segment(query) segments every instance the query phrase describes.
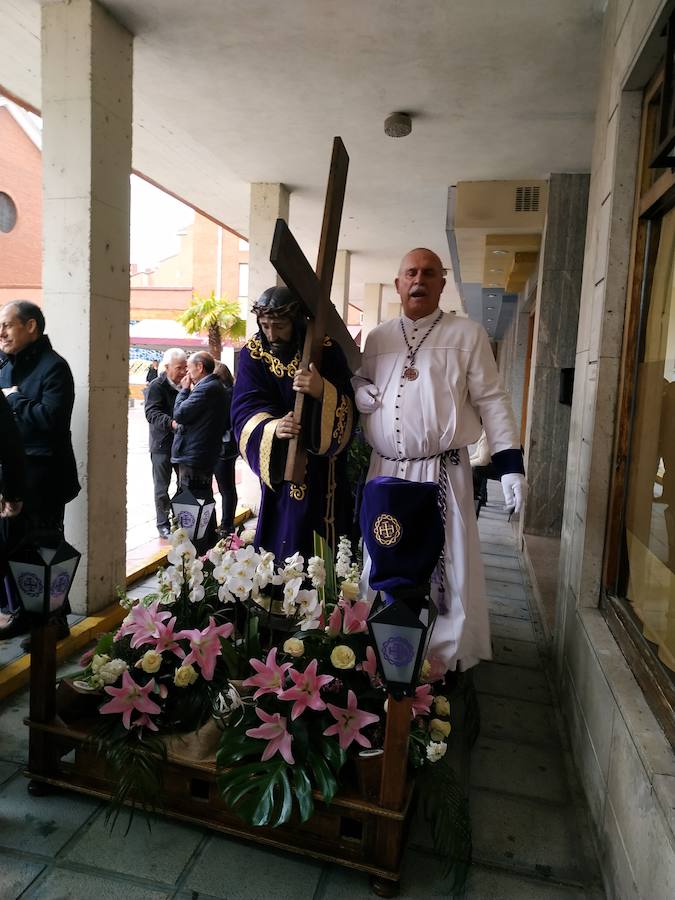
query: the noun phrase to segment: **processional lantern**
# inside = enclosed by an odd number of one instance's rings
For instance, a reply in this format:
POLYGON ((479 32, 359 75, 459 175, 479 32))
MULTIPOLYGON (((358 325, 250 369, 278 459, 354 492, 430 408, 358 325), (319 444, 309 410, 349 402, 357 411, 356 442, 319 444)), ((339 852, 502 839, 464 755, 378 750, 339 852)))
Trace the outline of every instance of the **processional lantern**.
POLYGON ((436 609, 430 597, 429 585, 423 587, 398 589, 395 596, 378 593, 367 623, 376 654, 379 669, 390 693, 397 698, 414 694, 436 616, 436 609))
POLYGON ((369 584, 378 593, 367 623, 382 676, 391 694, 397 698, 414 693, 436 617, 436 607, 431 597, 431 577, 439 562, 444 540, 443 522, 438 503, 438 484, 431 482, 417 483, 391 477, 377 477, 367 483, 364 489, 361 516, 361 528, 370 559, 369 584))
POLYGON ((35 546, 28 543, 19 546, 9 559, 9 566, 23 606, 27 612, 39 616, 46 621, 65 607, 73 580, 82 555, 62 538, 56 547, 35 546))
POLYGON ((199 497, 186 487, 181 487, 171 500, 171 507, 178 526, 184 529, 192 542, 199 541, 204 537, 208 524, 215 509, 215 501, 211 493, 204 497, 199 497))

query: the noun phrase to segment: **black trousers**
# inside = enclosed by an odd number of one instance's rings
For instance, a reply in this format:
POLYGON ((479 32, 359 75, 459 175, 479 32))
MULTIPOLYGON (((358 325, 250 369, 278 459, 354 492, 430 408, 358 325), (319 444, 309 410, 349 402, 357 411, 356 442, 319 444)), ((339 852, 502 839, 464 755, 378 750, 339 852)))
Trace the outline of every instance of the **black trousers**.
POLYGON ((214 468, 214 473, 221 496, 222 506, 221 529, 229 529, 233 527, 237 503, 237 495, 235 479, 235 472, 236 456, 226 459, 218 459, 214 468))
POLYGON ((168 493, 172 473, 175 469, 170 460, 170 454, 152 451, 151 456, 157 526, 169 525, 170 503, 168 493))

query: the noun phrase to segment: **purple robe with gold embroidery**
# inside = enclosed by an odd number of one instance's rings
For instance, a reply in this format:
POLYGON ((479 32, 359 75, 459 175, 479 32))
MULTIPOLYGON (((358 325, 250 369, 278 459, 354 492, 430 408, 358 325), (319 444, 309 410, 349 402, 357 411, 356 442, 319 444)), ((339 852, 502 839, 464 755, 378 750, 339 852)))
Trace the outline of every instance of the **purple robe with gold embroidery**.
POLYGON ((303 411, 302 434, 307 454, 306 476, 302 484, 282 481, 289 442, 274 436, 278 420, 294 408, 296 394, 292 389, 293 377, 298 366, 299 354, 286 364, 265 349, 257 335, 249 341, 241 352, 231 408, 232 422, 241 455, 261 480, 262 493, 255 545, 273 553, 279 562, 299 551, 306 559, 313 554, 313 531, 323 535, 334 550, 338 537, 350 533, 353 509, 352 493, 346 477, 346 449, 354 429, 354 408, 349 369, 341 349, 330 338, 325 340, 320 370, 324 380, 324 393, 321 402, 306 396, 303 411))

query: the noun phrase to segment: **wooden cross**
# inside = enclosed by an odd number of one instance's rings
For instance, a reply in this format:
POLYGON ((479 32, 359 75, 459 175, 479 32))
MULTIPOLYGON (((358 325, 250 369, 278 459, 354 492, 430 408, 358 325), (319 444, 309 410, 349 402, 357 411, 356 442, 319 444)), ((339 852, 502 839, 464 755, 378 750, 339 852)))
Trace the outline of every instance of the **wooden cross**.
MULTIPOLYGON (((270 256, 270 260, 286 285, 298 298, 309 321, 300 365, 307 370, 312 362, 320 370, 324 336, 327 334, 340 345, 352 370, 357 369, 359 362, 359 351, 344 322, 332 303, 330 297, 344 198, 349 158, 341 138, 335 136, 329 174, 316 270, 314 271, 295 240, 286 222, 282 219, 277 220, 270 256)), ((306 453, 297 436, 289 442, 284 480, 300 483, 304 480, 306 453)), ((296 422, 301 422, 305 394, 297 393, 293 416, 296 422)))

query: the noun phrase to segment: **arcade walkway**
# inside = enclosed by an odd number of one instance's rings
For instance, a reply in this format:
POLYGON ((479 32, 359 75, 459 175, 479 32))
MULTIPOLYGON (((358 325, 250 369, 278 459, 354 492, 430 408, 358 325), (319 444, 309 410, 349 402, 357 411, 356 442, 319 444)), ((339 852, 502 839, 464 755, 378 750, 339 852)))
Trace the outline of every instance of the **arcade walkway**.
MULTIPOLYGON (((488 581, 493 630, 494 662, 481 665, 475 675, 483 727, 472 754, 470 796, 475 860, 466 896, 468 900, 595 900, 604 897, 591 845, 585 811, 565 740, 561 738, 559 709, 551 688, 530 589, 495 487, 479 521, 488 581)), ((30 798, 21 770, 27 755, 27 735, 21 719, 27 714, 28 692, 22 691, 0 705, 0 899, 37 898, 44 900, 170 900, 268 900, 360 900, 371 896, 365 875, 253 847, 189 826, 157 818, 150 832, 140 815, 127 836, 121 826, 110 837, 103 826, 104 807, 95 801, 75 795, 30 798)), ((413 825, 403 867, 401 898, 421 898, 444 895, 435 878, 436 867, 422 826, 413 825)))

